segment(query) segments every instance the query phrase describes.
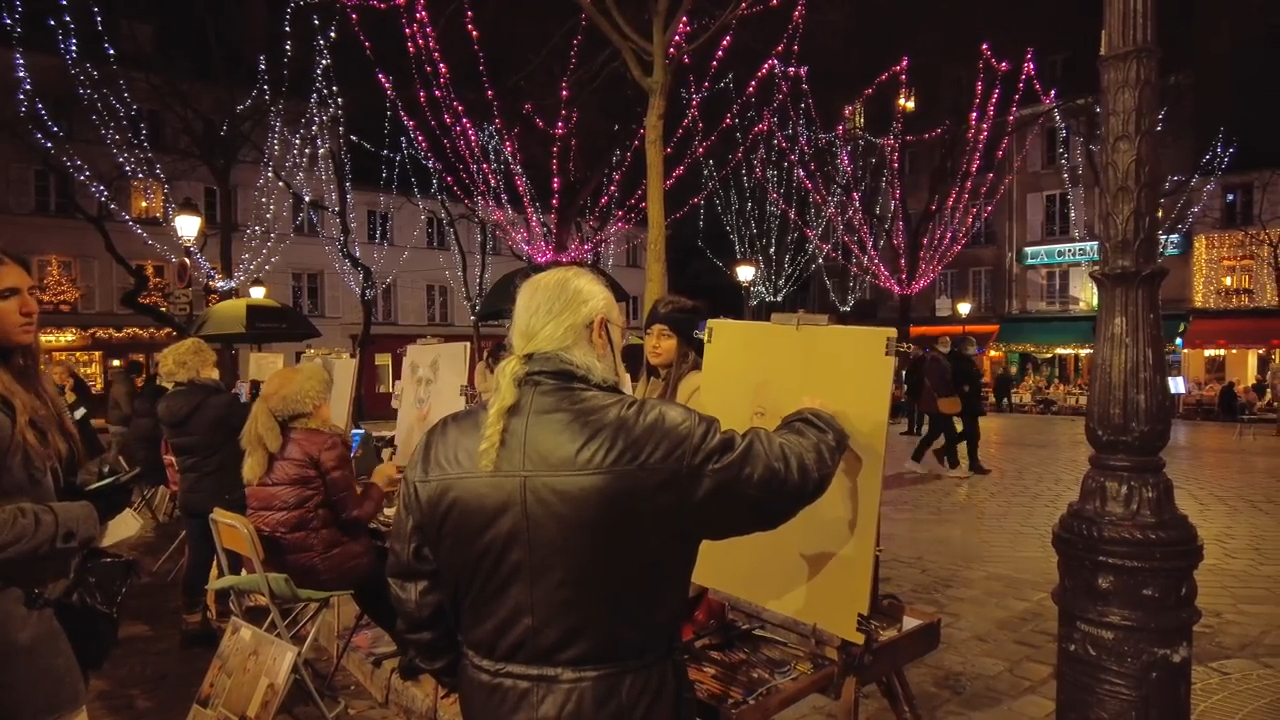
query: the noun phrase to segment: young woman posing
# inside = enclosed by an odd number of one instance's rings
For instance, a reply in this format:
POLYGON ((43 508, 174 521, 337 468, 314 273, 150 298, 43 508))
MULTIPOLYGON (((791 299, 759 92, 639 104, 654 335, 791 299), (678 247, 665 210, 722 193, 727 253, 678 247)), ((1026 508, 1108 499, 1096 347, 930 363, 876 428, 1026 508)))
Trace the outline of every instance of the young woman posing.
POLYGON ((670 400, 697 410, 701 385, 701 357, 703 342, 697 335, 708 317, 699 304, 682 297, 670 295, 658 299, 646 317, 645 326, 645 365, 635 393, 637 397, 670 400))

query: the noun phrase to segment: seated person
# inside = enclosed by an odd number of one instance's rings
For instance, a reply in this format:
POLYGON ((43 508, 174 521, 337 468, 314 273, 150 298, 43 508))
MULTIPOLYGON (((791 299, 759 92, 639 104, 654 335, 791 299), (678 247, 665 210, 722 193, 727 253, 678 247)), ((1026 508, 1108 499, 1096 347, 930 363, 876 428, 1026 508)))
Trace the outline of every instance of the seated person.
POLYGON ((308 363, 275 371, 263 384, 260 397, 253 405, 239 440, 244 451, 243 473, 248 509, 247 514, 262 542, 266 565, 271 571, 287 574, 299 588, 323 591, 352 591, 356 604, 377 625, 395 639, 396 611, 391 602, 385 571, 385 551, 375 543, 368 525, 383 507, 384 494, 395 489, 399 481, 395 466, 387 462, 374 470, 369 484, 359 485, 354 473, 350 447, 344 430, 331 423, 329 402, 332 380, 321 364, 308 363))

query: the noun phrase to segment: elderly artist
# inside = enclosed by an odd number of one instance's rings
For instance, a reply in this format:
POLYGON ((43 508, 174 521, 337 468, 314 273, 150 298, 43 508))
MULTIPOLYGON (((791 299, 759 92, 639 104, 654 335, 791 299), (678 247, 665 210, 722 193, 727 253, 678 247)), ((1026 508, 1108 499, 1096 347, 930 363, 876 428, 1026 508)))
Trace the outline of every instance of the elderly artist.
POLYGON ((488 403, 445 417, 427 433, 408 465, 390 545, 389 576, 407 642, 424 667, 447 688, 457 688, 464 717, 473 720, 552 718, 567 720, 693 720, 692 689, 673 643, 687 609, 688 589, 700 542, 775 529, 827 490, 849 439, 832 415, 811 408, 790 414, 775 431, 722 432, 717 421, 678 404, 632 398, 620 389, 623 320, 608 287, 590 270, 566 266, 535 275, 519 289, 510 330, 511 355, 497 367, 494 394, 488 403))

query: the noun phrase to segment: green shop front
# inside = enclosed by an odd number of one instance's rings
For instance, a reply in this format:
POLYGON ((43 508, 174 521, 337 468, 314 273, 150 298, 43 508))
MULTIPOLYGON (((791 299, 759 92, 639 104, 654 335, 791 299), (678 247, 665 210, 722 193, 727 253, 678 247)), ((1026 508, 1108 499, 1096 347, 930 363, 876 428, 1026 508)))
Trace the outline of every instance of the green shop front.
MULTIPOLYGON (((1019 381, 1028 376, 1043 378, 1049 384, 1057 380, 1069 385, 1077 383, 1088 384, 1091 357, 1094 347, 1097 317, 1095 313, 1036 313, 1009 317, 1002 320, 996 342, 992 343, 991 352, 1001 353, 1019 381)), ((1168 352, 1171 374, 1178 374, 1180 338, 1188 327, 1186 314, 1169 313, 1162 316, 1161 325, 1168 352)))

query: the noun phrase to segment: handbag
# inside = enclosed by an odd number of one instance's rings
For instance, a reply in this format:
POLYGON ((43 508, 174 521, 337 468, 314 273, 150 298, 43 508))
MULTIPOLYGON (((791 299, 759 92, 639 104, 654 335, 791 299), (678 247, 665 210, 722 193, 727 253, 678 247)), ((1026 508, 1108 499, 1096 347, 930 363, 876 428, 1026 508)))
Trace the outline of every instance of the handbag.
POLYGON ((940 396, 936 398, 936 403, 940 414, 951 416, 955 416, 960 414, 962 409, 961 401, 958 396, 940 396))
POLYGON ((119 613, 124 597, 137 575, 136 559, 96 547, 86 550, 77 562, 68 585, 58 595, 50 596, 42 591, 31 591, 27 605, 34 608, 51 608, 71 645, 81 671, 87 682, 90 673, 101 669, 118 643, 119 629, 119 613))

